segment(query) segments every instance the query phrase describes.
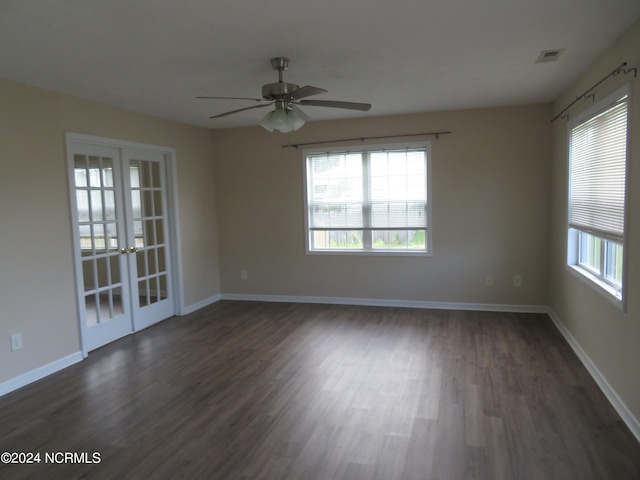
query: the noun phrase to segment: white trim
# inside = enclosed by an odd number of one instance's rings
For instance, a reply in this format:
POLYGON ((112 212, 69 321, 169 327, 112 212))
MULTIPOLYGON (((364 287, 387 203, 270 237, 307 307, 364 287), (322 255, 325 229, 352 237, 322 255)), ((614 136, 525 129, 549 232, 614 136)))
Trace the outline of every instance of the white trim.
POLYGON ((603 393, 639 442, 640 442, 640 423, 619 396, 595 364, 555 313, 551 308, 548 308, 547 313, 559 331, 568 343, 603 393))
POLYGON ((18 376, 10 379, 0 384, 0 397, 14 391, 54 373, 55 373, 83 360, 83 353, 79 351, 75 353, 59 359, 18 376))
POLYGON ((190 305, 182 307, 177 315, 186 315, 194 312, 200 309, 208 306, 217 302, 221 300, 221 294, 216 295, 212 296, 203 300, 190 305))
POLYGON ((222 300, 256 301, 265 302, 305 303, 326 304, 353 305, 409 308, 432 309, 478 311, 488 311, 522 313, 547 313, 548 307, 544 306, 532 305, 489 304, 477 303, 438 302, 403 300, 337 297, 295 296, 267 295, 239 294, 223 294, 219 295, 222 300))
POLYGON ((171 147, 142 143, 91 135, 81 134, 70 132, 66 132, 66 136, 67 140, 79 143, 84 143, 94 145, 100 145, 119 148, 143 150, 148 150, 166 154, 167 152, 171 152, 175 158, 175 148, 171 147))
POLYGON ((416 257, 422 257, 429 258, 433 256, 430 252, 414 250, 404 250, 399 248, 398 250, 373 249, 365 250, 354 249, 352 250, 333 250, 329 249, 321 250, 310 250, 306 251, 306 255, 328 255, 333 256, 337 255, 358 256, 391 257, 395 256, 416 257))
POLYGON ((169 239, 172 246, 171 262, 173 281, 172 281, 175 304, 175 312, 181 312, 184 308, 184 284, 182 258, 180 220, 178 199, 179 201, 178 188, 177 171, 176 152, 174 148, 169 148, 166 154, 166 160, 165 164, 166 172, 166 195, 168 203, 169 233, 169 239))
POLYGON ((569 273, 579 279, 584 284, 605 298, 619 309, 619 310, 626 311, 624 303, 621 298, 618 298, 613 287, 603 281, 596 275, 592 274, 586 269, 574 264, 569 264, 564 267, 569 273))

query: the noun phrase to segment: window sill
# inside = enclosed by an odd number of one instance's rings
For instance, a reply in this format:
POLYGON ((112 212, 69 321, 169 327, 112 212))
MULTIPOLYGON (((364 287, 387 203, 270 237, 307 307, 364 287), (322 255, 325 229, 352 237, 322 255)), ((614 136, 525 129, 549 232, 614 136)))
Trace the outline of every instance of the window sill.
POLYGON ((350 250, 347 249, 343 250, 307 250, 306 255, 341 255, 364 256, 376 256, 381 257, 388 256, 423 257, 430 257, 433 255, 429 252, 421 251, 393 250, 350 250))
POLYGON ((620 310, 625 311, 625 308, 621 293, 618 293, 616 289, 588 271, 576 265, 566 265, 569 272, 603 296, 616 306, 620 310))

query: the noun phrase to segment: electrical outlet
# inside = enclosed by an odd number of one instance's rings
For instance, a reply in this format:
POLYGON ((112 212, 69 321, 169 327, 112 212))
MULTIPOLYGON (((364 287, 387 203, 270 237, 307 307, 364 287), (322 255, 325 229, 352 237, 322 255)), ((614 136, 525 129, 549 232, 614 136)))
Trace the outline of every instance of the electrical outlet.
POLYGON ((486 276, 485 283, 485 284, 487 287, 491 287, 494 286, 494 281, 493 277, 489 275, 490 276, 486 276))
POLYGON ((522 285, 522 276, 520 275, 515 275, 513 278, 513 286, 516 287, 521 287, 522 285))
POLYGON ((11 335, 11 350, 14 351, 23 348, 22 335, 19 333, 11 335))
POLYGON ((240 275, 241 279, 243 280, 247 280, 248 276, 247 270, 241 270, 240 275))

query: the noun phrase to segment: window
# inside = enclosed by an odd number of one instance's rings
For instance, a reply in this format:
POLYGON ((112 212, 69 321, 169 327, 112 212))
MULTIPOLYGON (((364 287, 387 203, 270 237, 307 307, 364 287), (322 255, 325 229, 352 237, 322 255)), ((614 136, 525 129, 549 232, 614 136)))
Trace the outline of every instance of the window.
POLYGON ((625 215, 627 197, 626 190, 627 146, 628 86, 601 102, 569 124, 569 191, 568 214, 569 227, 568 242, 568 265, 618 302, 622 302, 624 289, 625 215))
POLYGON ((345 253, 429 255, 431 250, 430 185, 430 142, 424 142, 400 148, 391 146, 369 146, 365 148, 326 151, 308 150, 303 151, 306 173, 306 203, 307 253, 345 253))
MULTIPOLYGON (((74 159, 75 163, 74 172, 79 231, 80 235, 79 243, 81 250, 90 250, 94 248, 99 251, 112 250, 118 247, 117 231, 115 222, 116 218, 115 194, 116 190, 113 181, 114 172, 111 159, 106 157, 75 155, 74 159)), ((130 183, 132 190, 131 200, 134 219, 142 219, 142 209, 141 190, 146 193, 147 209, 153 203, 148 192, 153 189, 140 186, 140 177, 149 173, 139 171, 138 163, 130 165, 130 183)), ((143 226, 140 220, 134 221, 133 228, 135 247, 140 248, 144 247, 143 226)))
POLYGON ((81 250, 86 251, 94 248, 98 251, 112 250, 117 248, 118 244, 115 222, 116 213, 115 208, 115 189, 113 183, 113 174, 112 159, 104 157, 79 155, 75 154, 74 161, 75 194, 77 205, 78 223, 80 236, 79 241, 81 250))

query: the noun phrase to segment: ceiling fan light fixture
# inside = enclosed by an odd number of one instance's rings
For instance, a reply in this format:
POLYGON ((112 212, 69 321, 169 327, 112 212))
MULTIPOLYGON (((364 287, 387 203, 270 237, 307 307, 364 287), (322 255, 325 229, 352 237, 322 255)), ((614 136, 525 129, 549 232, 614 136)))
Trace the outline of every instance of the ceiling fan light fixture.
POLYGON ((262 127, 271 132, 277 130, 283 133, 287 133, 298 130, 300 128, 305 124, 306 120, 300 110, 287 109, 276 108, 276 110, 267 113, 262 120, 260 124, 262 127))
POLYGON ((261 126, 270 132, 274 132, 273 131, 275 127, 274 123, 272 120, 273 114, 275 113, 274 111, 270 111, 265 115, 260 123, 261 126))
POLYGON ((293 105, 287 113, 287 118, 294 132, 295 131, 302 127, 310 118, 300 110, 293 105))

